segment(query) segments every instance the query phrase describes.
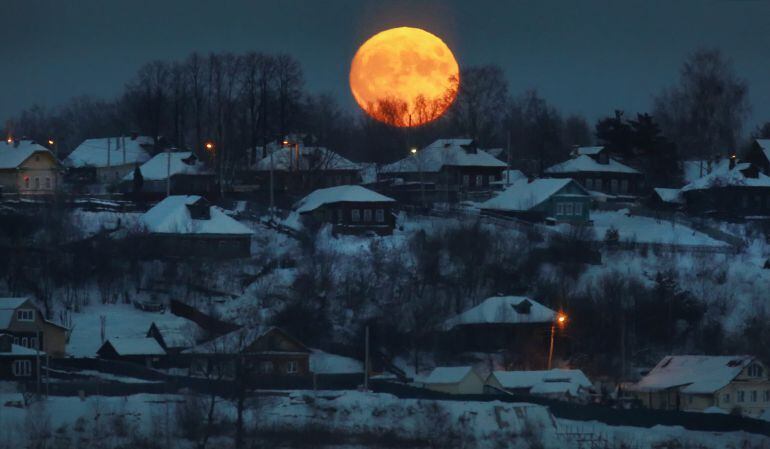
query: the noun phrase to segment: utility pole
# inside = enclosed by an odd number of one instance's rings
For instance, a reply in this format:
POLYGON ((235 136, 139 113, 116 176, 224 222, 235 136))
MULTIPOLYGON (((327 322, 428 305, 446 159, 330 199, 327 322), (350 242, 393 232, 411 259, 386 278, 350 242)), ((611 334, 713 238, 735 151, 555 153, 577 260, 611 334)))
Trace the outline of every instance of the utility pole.
POLYGON ((104 180, 108 179, 111 166, 111 139, 109 136, 107 139, 107 173, 104 180))
POLYGON ((369 368, 369 326, 367 325, 365 329, 365 352, 364 375, 364 390, 368 392, 369 368))
POLYGON ((125 136, 122 136, 121 134, 120 140, 121 138, 121 143, 123 155, 123 165, 127 164, 126 163, 126 153, 125 140, 125 136))
POLYGON ((274 151, 271 151, 269 156, 270 158, 270 171, 269 178, 270 176, 269 197, 269 211, 271 218, 274 218, 274 162, 273 155, 274 151))
POLYGON ((547 370, 551 370, 554 347, 555 320, 551 325, 550 334, 550 340, 548 357, 547 366, 547 370))
POLYGON ((166 193, 166 197, 170 196, 171 188, 171 169, 170 171, 171 165, 171 155, 169 147, 167 145, 166 149, 167 159, 167 174, 166 193))
POLYGON ((506 187, 510 186, 510 175, 512 158, 511 149, 511 134, 509 129, 507 135, 507 159, 506 182, 506 187))

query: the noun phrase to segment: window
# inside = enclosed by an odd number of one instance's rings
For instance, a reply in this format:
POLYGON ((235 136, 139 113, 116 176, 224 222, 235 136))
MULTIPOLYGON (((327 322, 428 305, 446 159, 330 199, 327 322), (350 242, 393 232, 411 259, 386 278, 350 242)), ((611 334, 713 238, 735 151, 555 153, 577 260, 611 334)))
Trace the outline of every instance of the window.
POLYGON ((342 223, 343 221, 343 211, 342 209, 338 209, 337 212, 337 221, 338 223, 342 223))
POLYGON ((582 203, 574 203, 574 215, 578 216, 582 216, 583 215, 582 206, 583 206, 582 203))
POLYGON ((475 180, 476 184, 476 186, 483 186, 483 175, 477 175, 475 180))
POLYGON ((610 192, 614 194, 618 192, 618 180, 616 179, 612 179, 610 182, 610 192))
POLYGON ((754 403, 756 403, 758 398, 758 395, 756 390, 752 390, 750 393, 751 402, 754 403))
POLYGON ((753 364, 748 367, 747 372, 748 376, 751 377, 762 377, 763 375, 763 368, 759 365, 757 364, 753 364))
POLYGON ((46 180, 45 185, 47 189, 50 189, 51 187, 51 181, 50 177, 46 177, 46 180))
POLYGON ((31 376, 32 372, 31 360, 15 360, 13 363, 13 375, 18 377, 23 376, 31 376))
POLYGON ((570 216, 573 214, 573 203, 566 203, 565 206, 565 215, 570 216))
POLYGON ((28 337, 21 337, 21 346, 28 347, 29 347, 28 337))
POLYGON ((30 309, 19 309, 21 310, 17 310, 16 316, 18 321, 34 321, 34 311, 30 309))
POLYGON ((371 222, 372 220, 372 210, 370 209, 365 209, 364 212, 364 221, 367 222, 371 222))
POLYGON ((13 337, 13 344, 15 345, 19 345, 20 343, 19 337, 13 337))
POLYGON ((620 187, 621 193, 627 193, 629 185, 628 180, 624 179, 621 181, 620 187))
POLYGON ((602 191, 603 186, 602 185, 602 179, 598 178, 597 178, 594 183, 596 192, 597 191, 602 191))
POLYGON ((35 177, 35 181, 34 183, 35 187, 34 187, 36 190, 40 188, 40 181, 39 177, 35 177))
POLYGON ((764 393, 764 402, 770 402, 770 390, 765 390, 764 393))
POLYGON ((585 186, 587 190, 593 190, 593 179, 591 178, 587 178, 585 181, 585 186))
POLYGON ((40 156, 38 155, 35 156, 35 161, 38 162, 36 161, 40 161, 40 156))
POLYGON ((286 367, 286 373, 289 374, 294 374, 298 372, 298 368, 297 363, 296 361, 288 361, 286 367))
POLYGON ((24 178, 25 188, 29 189, 30 185, 30 181, 29 177, 26 177, 24 178))
POLYGON ((465 186, 469 186, 470 184, 470 176, 468 175, 463 175, 463 185, 465 186))
POLYGON ((358 209, 352 209, 351 212, 351 220, 354 222, 360 222, 361 218, 360 210, 358 209))
POLYGON ((730 394, 728 393, 726 393, 722 395, 722 402, 725 404, 729 404, 730 402, 730 394))
POLYGON ((564 204, 562 203, 557 203, 556 206, 556 215, 564 215, 564 204))
POLYGON ((34 349, 38 348, 38 346, 37 337, 30 337, 30 345, 29 347, 34 349))
POLYGON ((259 367, 260 373, 264 374, 268 374, 272 373, 274 368, 273 363, 272 361, 261 361, 259 365, 259 367))
POLYGON ((489 185, 490 184, 494 183, 496 179, 495 180, 495 175, 489 175, 488 178, 489 185))
POLYGON ((745 391, 741 390, 737 392, 737 402, 739 402, 740 403, 745 401, 745 391))
POLYGON ((384 222, 385 221, 385 217, 384 210, 382 209, 377 209, 376 212, 376 221, 380 223, 384 222))

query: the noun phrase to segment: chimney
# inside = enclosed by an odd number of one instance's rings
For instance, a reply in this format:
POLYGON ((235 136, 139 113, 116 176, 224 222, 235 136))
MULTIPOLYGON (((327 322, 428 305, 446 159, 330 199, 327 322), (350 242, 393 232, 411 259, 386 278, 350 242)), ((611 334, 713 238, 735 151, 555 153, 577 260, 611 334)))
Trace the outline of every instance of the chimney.
POLYGON ((138 133, 134 131, 135 132, 131 132, 130 135, 132 141, 136 140, 138 137, 138 133))

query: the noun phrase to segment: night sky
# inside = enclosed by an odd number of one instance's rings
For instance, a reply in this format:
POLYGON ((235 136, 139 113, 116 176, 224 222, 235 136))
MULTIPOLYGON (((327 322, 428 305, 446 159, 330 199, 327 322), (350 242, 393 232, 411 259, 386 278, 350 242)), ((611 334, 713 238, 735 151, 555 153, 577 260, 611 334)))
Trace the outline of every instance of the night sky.
POLYGON ((683 58, 698 47, 718 47, 733 60, 737 72, 749 82, 753 113, 749 123, 770 121, 770 0, 619 1, 615 0, 514 1, 492 0, 419 1, 255 0, 207 1, 199 0, 1 0, 0 48, 3 56, 0 84, 5 88, 0 108, 0 121, 31 104, 57 105, 73 96, 84 94, 106 97, 116 95, 141 64, 150 60, 183 58, 192 51, 281 52, 292 54, 302 63, 309 91, 334 93, 347 109, 355 106, 346 82, 350 61, 358 45, 374 33, 395 26, 421 27, 441 37, 453 50, 461 66, 495 62, 506 70, 514 94, 533 87, 564 113, 581 113, 593 120, 618 108, 631 112, 649 110, 652 94, 676 81, 683 58))

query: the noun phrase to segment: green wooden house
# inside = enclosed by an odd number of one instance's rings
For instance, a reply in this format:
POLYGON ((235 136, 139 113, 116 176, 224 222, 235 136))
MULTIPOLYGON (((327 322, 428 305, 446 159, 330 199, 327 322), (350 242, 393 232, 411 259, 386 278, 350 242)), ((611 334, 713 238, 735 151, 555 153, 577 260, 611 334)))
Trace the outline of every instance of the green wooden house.
POLYGON ((587 190, 573 180, 568 178, 531 179, 520 179, 494 197, 481 204, 481 213, 510 215, 532 221, 543 221, 547 219, 553 219, 560 222, 567 222, 579 224, 590 222, 590 205, 591 197, 587 190))

